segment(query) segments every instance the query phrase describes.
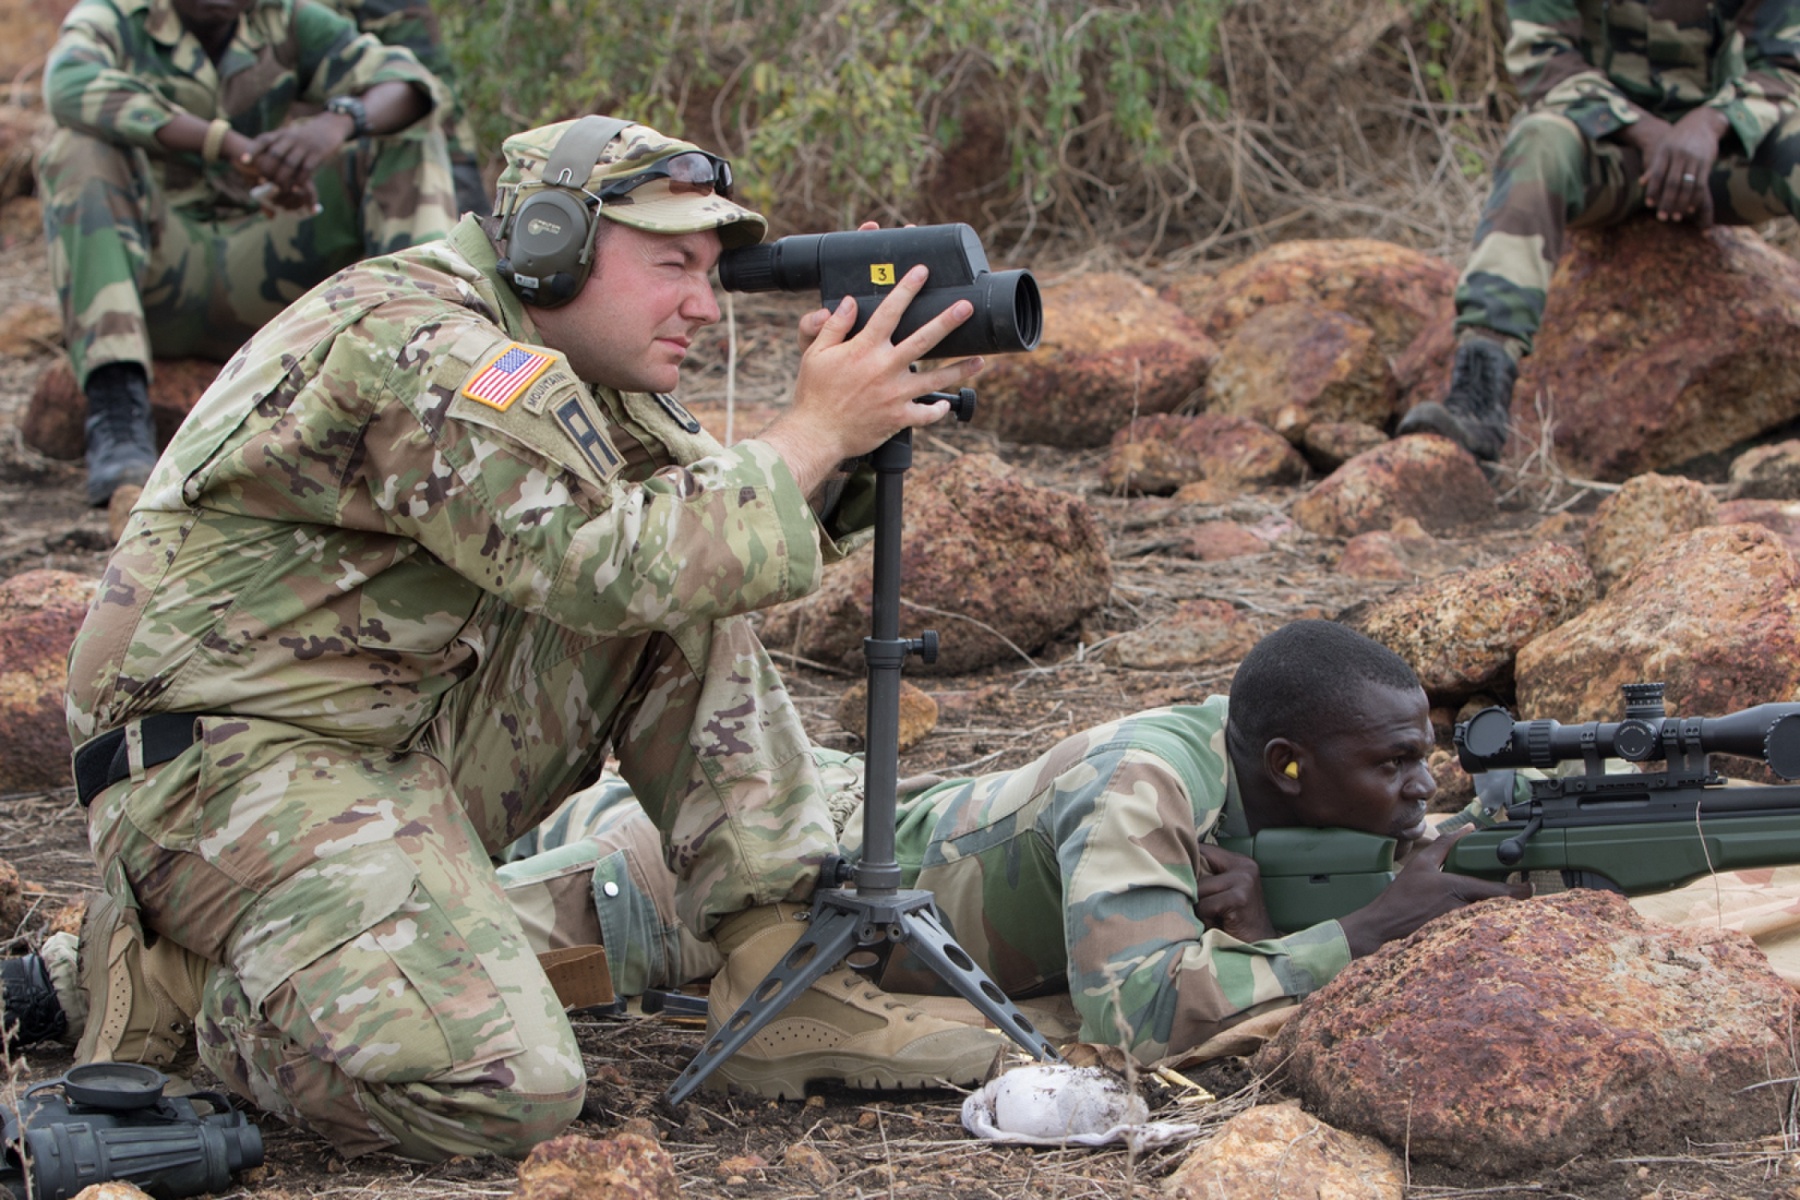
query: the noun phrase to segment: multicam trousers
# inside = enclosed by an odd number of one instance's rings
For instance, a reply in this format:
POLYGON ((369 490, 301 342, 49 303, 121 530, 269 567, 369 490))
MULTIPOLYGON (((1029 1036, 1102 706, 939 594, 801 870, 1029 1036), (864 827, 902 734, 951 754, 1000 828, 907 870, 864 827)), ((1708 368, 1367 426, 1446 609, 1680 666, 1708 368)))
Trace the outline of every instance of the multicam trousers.
POLYGON ((225 206, 215 215, 167 206, 148 152, 59 128, 38 160, 39 184, 52 279, 61 303, 65 337, 79 384, 99 365, 135 362, 149 369, 153 357, 205 357, 223 361, 274 315, 317 283, 354 261, 446 235, 457 221, 444 134, 433 130, 415 136, 354 139, 318 168, 314 178, 321 211, 279 210, 271 215, 225 206))
POLYGON ((683 890, 683 923, 702 930, 721 912, 810 895, 821 859, 837 847, 796 716, 745 618, 720 619, 688 639, 692 660, 667 636, 584 638, 490 599, 464 632, 482 645, 481 668, 451 691, 435 719, 399 747, 380 747, 287 724, 232 716, 199 716, 200 740, 168 763, 144 768, 139 727, 126 726, 132 774, 95 798, 89 822, 105 886, 143 927, 211 961, 197 1022, 201 1060, 241 1096, 326 1138, 345 1155, 382 1149, 429 1161, 467 1152, 518 1155, 568 1125, 582 1104, 586 1076, 573 1033, 489 858, 546 817, 559 800, 593 778, 609 745, 654 820, 683 890))
MULTIPOLYGON (((1491 190, 1476 231, 1476 245, 1455 291, 1457 330, 1482 329, 1522 343, 1528 352, 1542 318, 1549 286, 1568 229, 1607 226, 1646 212, 1642 155, 1634 148, 1612 138, 1591 141, 1567 117, 1547 112, 1528 112, 1516 123, 1496 163, 1491 190)), ((1800 213, 1800 116, 1789 117, 1766 136, 1755 155, 1747 158, 1728 135, 1708 180, 1717 224, 1746 225, 1800 213)))

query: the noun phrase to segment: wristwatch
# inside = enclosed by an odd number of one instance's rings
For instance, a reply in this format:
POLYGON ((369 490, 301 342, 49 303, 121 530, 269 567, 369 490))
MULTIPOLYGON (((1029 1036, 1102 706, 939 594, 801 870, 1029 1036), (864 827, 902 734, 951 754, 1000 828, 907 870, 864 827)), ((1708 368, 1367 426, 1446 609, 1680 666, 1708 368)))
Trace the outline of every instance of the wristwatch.
POLYGON ((365 105, 359 98, 352 96, 337 96, 328 100, 325 106, 326 111, 349 116, 353 122, 353 133, 355 137, 366 137, 369 132, 369 121, 365 105))

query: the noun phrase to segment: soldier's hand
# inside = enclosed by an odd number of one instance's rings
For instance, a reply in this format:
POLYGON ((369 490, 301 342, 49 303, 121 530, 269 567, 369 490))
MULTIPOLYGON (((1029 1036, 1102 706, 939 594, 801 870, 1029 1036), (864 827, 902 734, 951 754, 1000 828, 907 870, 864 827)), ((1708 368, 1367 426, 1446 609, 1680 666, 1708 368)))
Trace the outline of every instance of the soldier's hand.
POLYGON ((1207 927, 1218 929, 1243 942, 1268 940, 1280 936, 1268 917, 1260 881, 1260 870, 1254 859, 1209 843, 1201 843, 1195 848, 1209 873, 1196 878, 1196 914, 1207 927))
POLYGON ((344 144, 347 118, 335 113, 321 113, 308 119, 291 123, 261 135, 253 141, 250 154, 252 164, 263 179, 274 184, 280 191, 291 192, 310 181, 317 167, 344 144))
POLYGON ((1529 884, 1498 883, 1442 870, 1453 844, 1473 830, 1466 827, 1417 849, 1389 886, 1371 903, 1339 920, 1354 956, 1361 957, 1389 941, 1408 935, 1433 918, 1477 901, 1501 897, 1527 899, 1533 893, 1529 884))
POLYGON ((1692 220, 1703 228, 1711 225, 1715 213, 1708 179, 1717 159, 1720 138, 1729 127, 1728 119, 1716 109, 1704 107, 1690 111, 1654 141, 1645 154, 1645 171, 1639 182, 1645 187, 1646 205, 1656 211, 1659 220, 1692 220))

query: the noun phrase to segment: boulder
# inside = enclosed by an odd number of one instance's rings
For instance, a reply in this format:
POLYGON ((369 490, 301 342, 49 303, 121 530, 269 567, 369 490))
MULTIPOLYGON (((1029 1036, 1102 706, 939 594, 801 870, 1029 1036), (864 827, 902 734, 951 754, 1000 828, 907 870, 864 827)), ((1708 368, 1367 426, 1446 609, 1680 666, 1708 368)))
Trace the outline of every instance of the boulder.
POLYGON ((1182 311, 1133 278, 1119 273, 1082 274, 1043 286, 1044 336, 1035 353, 992 356, 990 367, 975 381, 980 398, 972 424, 1010 440, 1073 448, 1102 447, 1135 417, 1171 411, 1200 388, 1218 352, 1216 347, 1182 311))
POLYGON ((1208 335, 1221 344, 1250 317, 1265 307, 1292 302, 1308 302, 1353 316, 1373 331, 1376 345, 1387 357, 1400 353, 1432 319, 1447 316, 1458 271, 1446 261, 1395 244, 1372 239, 1292 240, 1274 245, 1211 278, 1179 282, 1164 292, 1194 318, 1208 335))
POLYGON ((1585 609, 1595 598, 1594 577, 1580 553, 1566 546, 1552 544, 1537 547, 1495 566, 1436 579, 1351 611, 1342 618, 1352 627, 1394 650, 1413 667, 1428 695, 1441 700, 1509 683, 1519 648, 1585 609))
POLYGON ((1716 716, 1759 703, 1800 699, 1800 565, 1775 534, 1754 525, 1734 524, 1700 528, 1652 551, 1588 610, 1521 647, 1516 663, 1516 695, 1521 719, 1553 718, 1565 723, 1620 719, 1623 684, 1664 681, 1668 711, 1677 715, 1716 716))
POLYGON ((70 785, 72 748, 63 711, 69 649, 84 619, 94 590, 94 581, 63 571, 33 570, 0 581, 0 793, 53 789, 70 785))
POLYGON ((1789 501, 1762 499, 1727 500, 1718 505, 1715 522, 1720 525, 1739 523, 1758 525, 1774 533, 1792 553, 1800 554, 1800 501, 1789 501))
MULTIPOLYGON (((72 460, 83 458, 85 451, 86 398, 75 385, 73 369, 67 357, 58 354, 41 372, 21 424, 21 437, 28 446, 53 459, 72 460)), ((220 364, 200 359, 156 360, 149 390, 158 447, 165 447, 192 408, 220 371, 220 364)))
POLYGON ((1300 446, 1308 462, 1322 474, 1328 474, 1358 455, 1383 445, 1388 439, 1387 435, 1374 425, 1355 422, 1316 421, 1307 426, 1300 446))
POLYGON ((1227 601, 1200 599, 1180 602, 1168 617, 1136 630, 1129 631, 1101 648, 1103 660, 1119 667, 1153 670, 1174 670, 1198 665, 1234 662, 1248 652, 1261 635, 1252 621, 1227 601))
POLYGON ((1352 459, 1295 502, 1291 512, 1299 525, 1321 536, 1348 538, 1360 533, 1390 528, 1398 519, 1412 517, 1426 530, 1438 534, 1494 514, 1498 502, 1492 487, 1474 458, 1449 440, 1435 435, 1398 438, 1352 459))
POLYGON ((1209 409, 1261 421, 1298 445, 1313 422, 1355 422, 1383 425, 1392 417, 1395 391, 1392 373, 1371 328, 1357 319, 1313 303, 1290 303, 1267 306, 1246 319, 1223 344, 1205 386, 1209 409))
POLYGON ((1407 1188, 1404 1162, 1375 1139, 1334 1129, 1291 1103, 1255 1105, 1226 1121, 1211 1138, 1191 1152, 1161 1186, 1168 1200, 1361 1200, 1401 1200, 1407 1188))
POLYGON ((1718 503, 1705 486, 1692 479, 1651 473, 1630 478, 1618 491, 1606 497, 1597 507, 1586 537, 1586 553, 1595 578, 1602 591, 1610 587, 1647 554, 1684 533, 1716 522, 1718 503))
POLYGON ((680 1200, 680 1186, 672 1157, 659 1143, 638 1133, 627 1132, 599 1139, 568 1133, 536 1145, 518 1168, 519 1185, 511 1200, 680 1200))
POLYGON ((59 348, 62 336, 61 318, 56 310, 47 305, 30 301, 19 301, 0 313, 0 355, 12 357, 32 357, 59 348))
POLYGON ((1453 912, 1351 964, 1304 1005, 1257 1057, 1324 1122, 1404 1148, 1413 1159, 1512 1180, 1583 1157, 1603 1165, 1611 1155, 1686 1155, 1695 1147, 1780 1134, 1791 1100, 1791 1085, 1759 1086, 1797 1074, 1791 1032, 1798 999, 1746 935, 1715 929, 1676 929, 1647 921, 1617 894, 1578 889, 1541 899, 1488 901, 1453 912))
MULTIPOLYGON (((1643 220, 1601 230, 1572 232, 1555 274, 1534 353, 1522 362, 1511 415, 1518 432, 1509 455, 1537 445, 1543 431, 1537 402, 1553 425, 1554 454, 1564 470, 1581 477, 1618 481, 1717 452, 1780 426, 1800 414, 1800 264, 1746 228, 1718 227, 1702 231, 1683 224, 1643 220)), ((1395 365, 1407 405, 1441 396, 1450 370, 1453 338, 1447 319, 1433 324, 1395 365)))
MULTIPOLYGON (((959 674, 1036 651, 1055 636, 1075 626, 1106 599, 1112 582, 1107 545, 1092 511, 1081 498, 1022 482, 992 455, 969 454, 942 465, 915 470, 907 483, 901 556, 902 632, 909 637, 934 627, 943 639, 936 665, 910 659, 906 670, 924 674, 959 674)), ((828 570, 818 591, 767 612, 762 633, 769 647, 863 672, 863 639, 871 634, 872 546, 865 546, 828 570)))
MULTIPOLYGON (((902 679, 898 699, 898 750, 903 753, 915 746, 933 731, 938 723, 939 709, 934 698, 915 685, 902 679)), ((836 709, 836 718, 843 729, 866 741, 868 730, 868 685, 866 679, 852 684, 842 695, 836 709)))
POLYGON ((1258 421, 1210 413, 1191 416, 1164 414, 1135 419, 1112 436, 1110 452, 1102 465, 1102 481, 1114 493, 1169 494, 1192 482, 1208 480, 1228 491, 1294 484, 1305 474, 1306 463, 1286 439, 1258 421))
POLYGON ((1352 578, 1375 580, 1409 580, 1432 577, 1467 566, 1467 554, 1454 543, 1434 538, 1413 517, 1402 517, 1391 528, 1358 534, 1348 540, 1336 564, 1337 572, 1352 578))
POLYGON ((1777 443, 1754 447, 1739 455, 1730 465, 1727 498, 1732 500, 1745 499, 1800 500, 1800 440, 1789 439, 1777 443))

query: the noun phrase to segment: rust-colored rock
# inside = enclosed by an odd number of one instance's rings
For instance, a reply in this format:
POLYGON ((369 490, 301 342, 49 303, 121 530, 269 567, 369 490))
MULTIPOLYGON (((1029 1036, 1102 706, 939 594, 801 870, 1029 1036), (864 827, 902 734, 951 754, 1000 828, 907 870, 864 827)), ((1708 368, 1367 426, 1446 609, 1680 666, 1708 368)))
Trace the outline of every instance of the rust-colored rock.
POLYGON ((1261 635, 1252 621, 1227 601, 1205 599, 1182 602, 1165 620, 1126 633, 1101 649, 1104 660, 1122 667, 1155 670, 1169 670, 1198 665, 1232 662, 1242 657, 1261 635))
POLYGON ((1428 812, 1455 813, 1463 809, 1474 796, 1473 779, 1462 766, 1455 751, 1440 748, 1432 751, 1427 760, 1427 768, 1439 787, 1428 803, 1428 812))
MULTIPOLYGON (((6 36, 0 43, 0 81, 17 82, 40 74, 50 49, 54 44, 62 19, 71 6, 68 0, 0 0, 0 28, 6 29, 6 36)), ((36 81, 33 77, 30 87, 35 91, 36 81)))
MULTIPOLYGON (((911 637, 935 628, 942 638, 936 665, 910 660, 906 670, 923 674, 960 674, 1000 661, 1018 661, 1079 622, 1106 599, 1112 583, 1107 546, 1092 511, 1082 499, 1021 481, 992 455, 969 454, 943 465, 913 470, 905 493, 905 529, 901 551, 902 632, 911 637)), ((770 647, 862 672, 864 640, 871 632, 872 547, 865 547, 829 569, 818 591, 766 613, 763 636, 770 647)))
POLYGON ((1586 537, 1586 552, 1595 577, 1602 591, 1610 587, 1647 554, 1680 535, 1716 521, 1718 503, 1704 485, 1684 477, 1648 473, 1634 477, 1599 504, 1586 537))
POLYGON ((1336 571, 1352 578, 1406 580, 1432 577, 1467 566, 1467 554, 1454 543, 1434 538, 1411 516, 1396 521, 1391 528, 1358 534, 1348 540, 1336 565, 1336 571))
POLYGON ((1204 521, 1190 529, 1176 552, 1182 557, 1204 561, 1216 561, 1262 553, 1269 549, 1269 542, 1250 529, 1231 521, 1204 521))
MULTIPOLYGON (((86 398, 75 386, 73 370, 66 356, 58 355, 47 365, 39 377, 21 425, 21 436, 27 445, 53 459, 72 460, 83 458, 85 451, 86 398)), ((220 364, 198 359, 156 360, 149 391, 158 447, 165 447, 199 398, 220 372, 220 364)))
MULTIPOLYGON (((903 678, 900 685, 898 723, 898 748, 902 753, 914 747, 936 728, 939 717, 938 704, 932 696, 903 678)), ((843 729, 865 740, 868 732, 868 689, 866 679, 855 683, 845 690, 836 709, 836 718, 843 729)))
POLYGON ((1683 224, 1645 220, 1601 230, 1574 232, 1555 274, 1535 353, 1523 361, 1512 416, 1521 435, 1512 442, 1511 456, 1537 444, 1540 429, 1534 399, 1543 395, 1546 415, 1553 418, 1557 461, 1576 476, 1618 481, 1719 451, 1788 422, 1800 409, 1800 264, 1746 228, 1716 227, 1702 232, 1683 224))
POLYGON ((599 1140, 569 1133, 536 1145, 518 1169, 519 1185, 512 1200, 680 1200, 680 1188, 672 1157, 656 1141, 635 1133, 623 1133, 599 1140))
POLYGON ((1720 525, 1739 523, 1758 525, 1772 531, 1793 553, 1800 554, 1800 501, 1788 501, 1764 499, 1727 500, 1718 505, 1715 522, 1720 525))
POLYGON ((1383 424, 1392 417, 1395 387, 1387 359, 1369 326, 1346 314, 1307 302, 1270 305, 1246 319, 1223 345, 1204 386, 1210 410, 1258 420, 1297 444, 1314 422, 1383 424))
POLYGON ((1428 322, 1449 312, 1457 272, 1448 262, 1387 242, 1370 239, 1297 240, 1280 243, 1210 278, 1178 283, 1164 293, 1195 318, 1205 332, 1220 344, 1251 316, 1265 307, 1296 301, 1310 302, 1354 316, 1373 330, 1381 352, 1392 357, 1408 346, 1428 322))
POLYGON ((1306 463, 1287 440, 1258 421, 1208 412, 1195 416, 1162 414, 1136 419, 1113 435, 1110 452, 1102 465, 1102 481, 1114 493, 1168 494, 1196 481, 1207 480, 1230 492, 1295 483, 1304 475, 1306 463))
POLYGON ((1620 719, 1622 684, 1663 681, 1671 715, 1715 716, 1759 703, 1800 699, 1800 565, 1775 534, 1751 524, 1707 526, 1685 535, 1647 556, 1590 609, 1521 648, 1516 665, 1517 714, 1524 719, 1553 718, 1565 723, 1620 719))
POLYGON ((783 1153, 782 1160, 783 1166, 818 1189, 828 1189, 837 1182, 839 1175, 838 1168, 814 1146, 797 1142, 789 1145, 783 1153))
POLYGON ((1227 1120, 1213 1137, 1195 1149, 1163 1183, 1163 1194, 1171 1200, 1393 1200, 1401 1200, 1405 1193, 1406 1176, 1403 1162, 1377 1140, 1331 1127, 1291 1103, 1257 1105, 1227 1120))
POLYGON ((34 570, 0 581, 0 793, 57 788, 71 783, 69 759, 72 749, 64 718, 67 652, 85 616, 95 583, 66 571, 34 570))
POLYGON ((1315 1115, 1340 1128, 1374 1136, 1418 1159, 1508 1179, 1584 1157, 1601 1164, 1613 1154, 1687 1154, 1694 1145, 1736 1142, 1781 1131, 1792 1086, 1756 1087, 1797 1073, 1791 1036, 1797 997, 1745 935, 1713 929, 1680 930, 1646 921, 1618 895, 1579 889, 1538 900, 1488 902, 1455 911, 1355 962, 1308 1000, 1255 1060, 1264 1069, 1283 1064, 1281 1077, 1315 1115))
POLYGON ((1594 577, 1579 552, 1565 546, 1551 544, 1535 548, 1496 566, 1435 579, 1363 607, 1346 616, 1346 623, 1394 650, 1413 667, 1427 693, 1438 698, 1461 696, 1509 680, 1517 652, 1532 639, 1564 623, 1595 601, 1594 577))
POLYGON ((1497 502, 1494 490, 1473 458, 1446 438, 1428 435, 1399 438, 1353 459, 1295 502, 1291 513, 1301 526, 1319 535, 1348 538, 1360 533, 1391 528, 1395 521, 1411 516, 1427 531, 1440 534, 1494 514, 1497 502))
POLYGON ((1755 499, 1800 500, 1800 440, 1789 439, 1776 443, 1752 448, 1735 458, 1729 468, 1728 499, 1755 499))
POLYGON ((1074 448, 1102 446, 1134 417, 1171 411, 1201 386, 1218 349, 1182 311, 1130 276, 1105 273, 1080 275, 1043 286, 1044 336, 1037 350, 1028 354, 994 356, 987 371, 975 382, 980 396, 973 424, 1011 440, 1074 448))
POLYGON ((1317 421, 1308 425, 1302 440, 1301 448, 1308 462, 1322 474, 1328 474, 1358 455, 1383 445, 1388 439, 1387 435, 1374 425, 1357 422, 1317 421))

